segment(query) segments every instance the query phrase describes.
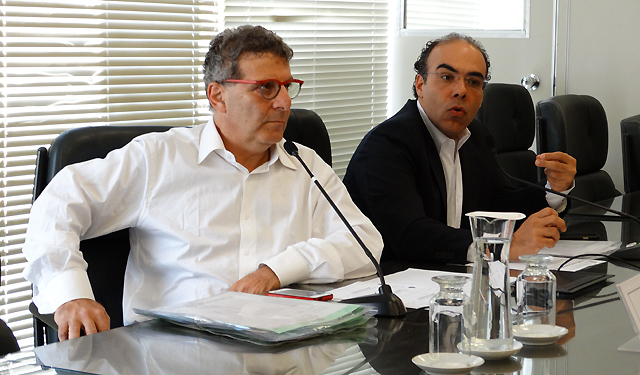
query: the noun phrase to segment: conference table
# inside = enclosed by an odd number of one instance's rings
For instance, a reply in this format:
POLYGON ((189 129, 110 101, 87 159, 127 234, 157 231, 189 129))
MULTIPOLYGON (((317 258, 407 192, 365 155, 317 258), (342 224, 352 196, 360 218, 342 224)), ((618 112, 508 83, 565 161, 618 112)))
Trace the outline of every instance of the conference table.
MULTIPOLYGON (((428 309, 410 309, 404 318, 377 318, 375 326, 357 335, 330 335, 272 347, 249 344, 156 320, 146 321, 100 333, 7 355, 0 360, 0 374, 46 374, 63 373, 116 374, 390 374, 425 374, 411 361, 414 356, 428 352, 428 309)), ((566 327, 570 332, 553 345, 539 346, 526 346, 519 352, 507 359, 485 361, 483 365, 473 370, 471 374, 534 374, 557 375, 598 374, 640 374, 640 352, 619 350, 622 345, 637 337, 627 311, 618 296, 616 285, 640 273, 633 265, 640 265, 640 261, 631 260, 629 264, 616 261, 598 266, 597 271, 615 275, 611 279, 591 286, 566 299, 559 299, 557 307, 557 325, 566 327)), ((620 221, 591 208, 575 207, 566 218, 575 231, 595 229, 609 240, 622 240, 623 244, 640 242, 640 224, 628 220, 620 221)), ((446 271, 470 272, 470 267, 460 266, 391 262, 383 265, 384 273, 388 274, 410 268, 440 269, 446 271)), ((621 196, 605 204, 638 215, 640 206, 640 194, 621 196)), ((321 289, 331 289, 343 284, 316 286, 321 289)))

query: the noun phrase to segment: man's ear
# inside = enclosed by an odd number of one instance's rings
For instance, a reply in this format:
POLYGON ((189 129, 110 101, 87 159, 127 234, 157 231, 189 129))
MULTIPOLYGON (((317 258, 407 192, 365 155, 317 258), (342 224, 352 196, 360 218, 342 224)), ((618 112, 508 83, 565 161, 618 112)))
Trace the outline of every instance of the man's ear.
POLYGON ((422 89, 424 84, 424 80, 421 74, 416 74, 415 81, 414 83, 417 95, 419 98, 422 97, 422 89))
POLYGON ((224 87, 219 83, 215 82, 211 82, 207 88, 207 96, 210 103, 214 110, 214 111, 223 113, 226 112, 226 107, 224 99, 225 93, 224 87))

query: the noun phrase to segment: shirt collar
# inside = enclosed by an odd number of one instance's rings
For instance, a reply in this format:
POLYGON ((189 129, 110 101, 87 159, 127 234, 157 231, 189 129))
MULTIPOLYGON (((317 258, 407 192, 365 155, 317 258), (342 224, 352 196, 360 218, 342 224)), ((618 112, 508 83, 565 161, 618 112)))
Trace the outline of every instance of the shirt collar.
MULTIPOLYGON (((225 149, 224 144, 212 117, 205 126, 201 134, 198 162, 200 164, 214 151, 226 160, 235 163, 235 158, 233 154, 225 149)), ((281 141, 271 147, 271 156, 268 165, 270 166, 278 160, 286 167, 295 170, 297 169, 295 164, 292 159, 295 158, 288 154, 284 149, 284 138, 281 141)))
MULTIPOLYGON (((426 114, 419 101, 417 99, 416 103, 421 117, 436 145, 438 152, 440 152, 442 145, 446 142, 451 139, 439 130, 431 121, 426 114)), ((471 134, 470 130, 466 127, 465 133, 458 143, 457 149, 460 149, 464 143, 468 140, 471 134)))
POLYGON ((212 117, 207 123, 202 131, 199 144, 199 148, 198 163, 202 163, 211 153, 217 150, 221 150, 226 151, 220 135, 219 134, 212 117))
MULTIPOLYGON (((272 160, 275 156, 281 161, 282 165, 288 168, 294 170, 298 170, 294 161, 295 157, 287 153, 284 147, 285 139, 283 139, 275 145, 275 151, 277 152, 272 152, 272 160)), ((274 149, 272 146, 272 150, 274 149)))

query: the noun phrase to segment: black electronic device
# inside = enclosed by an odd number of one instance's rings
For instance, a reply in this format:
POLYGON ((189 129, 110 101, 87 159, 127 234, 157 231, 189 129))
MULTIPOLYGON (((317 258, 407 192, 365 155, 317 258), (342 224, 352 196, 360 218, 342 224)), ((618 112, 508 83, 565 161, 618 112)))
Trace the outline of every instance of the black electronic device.
POLYGON ((555 275, 557 283, 557 287, 556 291, 559 298, 568 298, 573 296, 579 292, 581 292, 590 287, 607 280, 613 277, 614 275, 603 273, 581 271, 579 272, 573 272, 550 270, 555 275))

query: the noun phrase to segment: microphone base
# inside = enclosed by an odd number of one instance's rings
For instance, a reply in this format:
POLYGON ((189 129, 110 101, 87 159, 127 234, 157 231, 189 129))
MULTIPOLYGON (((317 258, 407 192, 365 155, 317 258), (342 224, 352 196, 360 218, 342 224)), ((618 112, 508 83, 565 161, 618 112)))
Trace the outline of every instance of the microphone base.
POLYGON ((380 293, 364 296, 341 300, 342 303, 347 303, 371 306, 377 310, 376 316, 387 317, 401 317, 406 315, 407 311, 401 299, 393 293, 388 285, 380 286, 380 293))

